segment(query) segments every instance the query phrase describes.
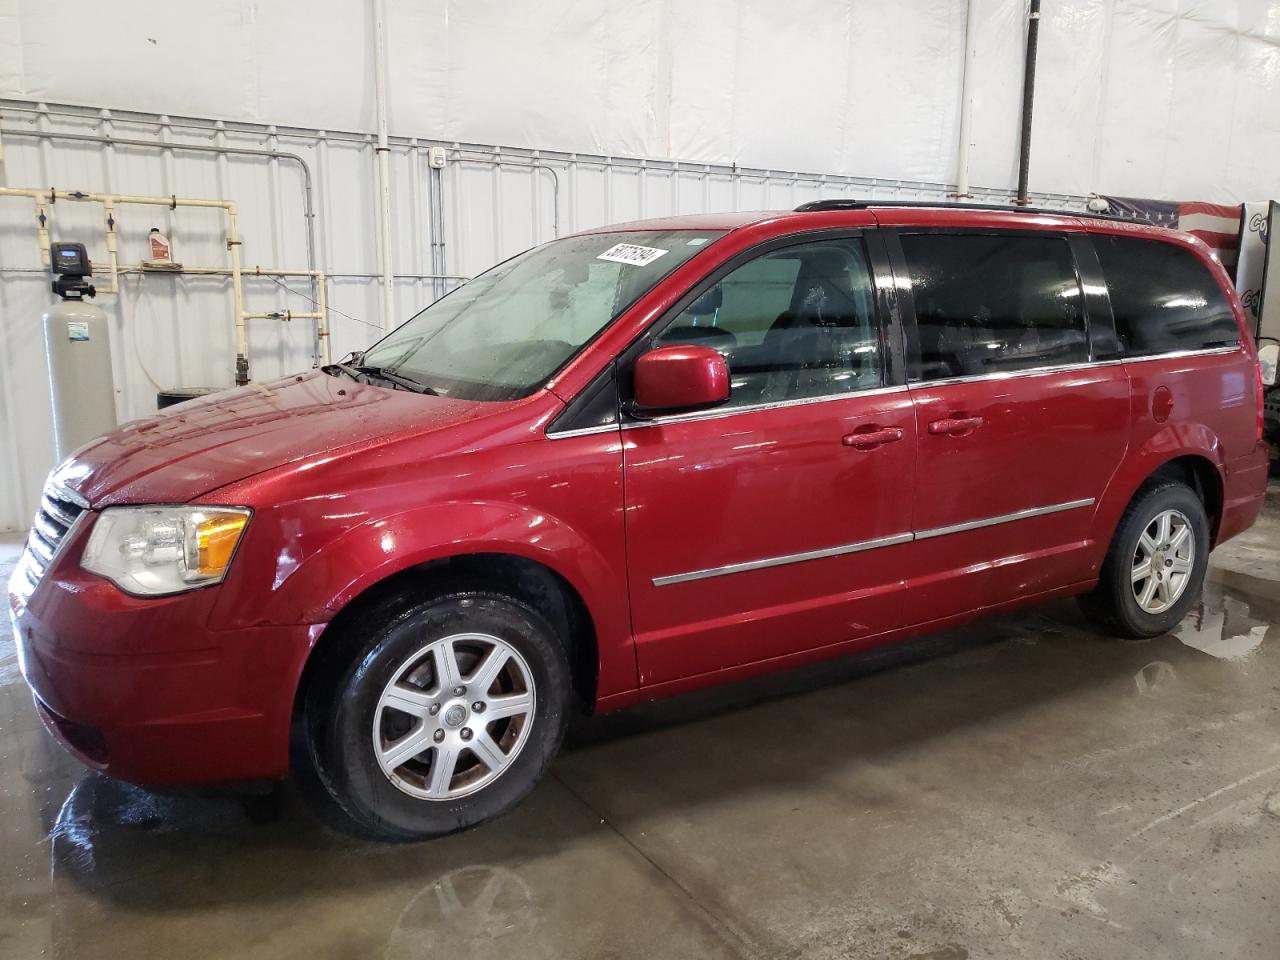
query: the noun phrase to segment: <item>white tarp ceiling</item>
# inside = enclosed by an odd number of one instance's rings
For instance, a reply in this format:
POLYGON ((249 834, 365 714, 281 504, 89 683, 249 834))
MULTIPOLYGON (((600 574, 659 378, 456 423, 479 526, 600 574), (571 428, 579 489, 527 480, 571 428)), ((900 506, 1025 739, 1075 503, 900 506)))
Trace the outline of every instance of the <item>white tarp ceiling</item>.
MULTIPOLYGON (((592 0, 443 0, 431 3, 388 0, 391 131, 396 134, 938 181, 953 181, 964 42, 966 0, 639 0, 605 5, 592 0)), ((1044 0, 1032 171, 1033 190, 1230 201, 1280 192, 1280 0, 1044 0)), ((367 4, 340 0, 207 0, 199 4, 85 0, 0 0, 0 96, 342 129, 372 128, 371 28, 367 4)), ((991 186, 1010 186, 1015 177, 1025 6, 1020 0, 973 0, 979 19, 971 182, 991 186)))

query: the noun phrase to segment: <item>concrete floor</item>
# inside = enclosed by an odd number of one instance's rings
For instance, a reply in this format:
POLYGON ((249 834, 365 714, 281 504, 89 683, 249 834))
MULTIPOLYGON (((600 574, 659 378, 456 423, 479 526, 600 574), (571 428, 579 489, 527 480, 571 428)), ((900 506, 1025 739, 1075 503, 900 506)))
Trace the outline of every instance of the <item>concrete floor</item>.
MULTIPOLYGON (((1280 488, 1274 485, 1262 523, 1218 552, 1202 604, 1172 637, 1124 644, 1095 636, 1068 602, 992 620, 894 650, 578 724, 548 780, 511 817, 470 833, 419 846, 359 844, 317 824, 303 789, 285 787, 278 816, 262 816, 236 799, 158 796, 87 773, 41 730, 0 627, 0 957, 470 958, 781 957, 961 960, 965 958, 1277 957, 1280 945, 1280 488)), ((6 577, 13 556, 12 537, 0 554, 6 577)))

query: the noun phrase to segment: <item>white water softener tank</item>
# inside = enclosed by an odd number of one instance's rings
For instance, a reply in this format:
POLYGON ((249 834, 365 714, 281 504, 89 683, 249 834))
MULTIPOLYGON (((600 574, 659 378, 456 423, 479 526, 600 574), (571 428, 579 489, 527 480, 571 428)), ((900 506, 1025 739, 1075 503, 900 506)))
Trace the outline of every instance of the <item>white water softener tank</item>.
POLYGON ((55 451, 59 463, 77 448, 116 427, 115 398, 107 315, 90 300, 96 292, 89 280, 92 268, 83 245, 76 243, 54 243, 50 252, 54 276, 53 289, 60 299, 45 312, 42 319, 52 399, 55 451))

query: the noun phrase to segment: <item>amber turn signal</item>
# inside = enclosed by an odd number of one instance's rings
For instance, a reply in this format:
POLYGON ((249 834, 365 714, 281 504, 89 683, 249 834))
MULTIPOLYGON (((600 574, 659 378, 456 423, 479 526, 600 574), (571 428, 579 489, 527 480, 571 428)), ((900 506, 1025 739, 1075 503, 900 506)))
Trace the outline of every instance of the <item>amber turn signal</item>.
POLYGON ((200 522, 196 529, 196 539, 198 555, 198 572, 202 575, 220 575, 226 568, 230 561, 236 545, 248 520, 246 515, 238 513, 226 513, 214 515, 200 522))

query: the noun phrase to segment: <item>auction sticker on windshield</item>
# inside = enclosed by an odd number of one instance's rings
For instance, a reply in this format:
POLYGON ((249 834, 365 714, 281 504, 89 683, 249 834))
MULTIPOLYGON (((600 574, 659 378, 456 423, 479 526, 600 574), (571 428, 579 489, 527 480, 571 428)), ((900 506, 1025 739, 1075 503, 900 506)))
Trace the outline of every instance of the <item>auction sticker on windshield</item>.
POLYGON ((618 243, 599 255, 597 259, 616 262, 638 266, 645 266, 667 253, 667 250, 626 243, 618 243))

